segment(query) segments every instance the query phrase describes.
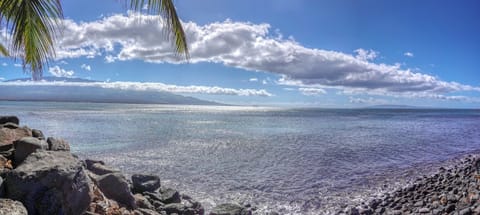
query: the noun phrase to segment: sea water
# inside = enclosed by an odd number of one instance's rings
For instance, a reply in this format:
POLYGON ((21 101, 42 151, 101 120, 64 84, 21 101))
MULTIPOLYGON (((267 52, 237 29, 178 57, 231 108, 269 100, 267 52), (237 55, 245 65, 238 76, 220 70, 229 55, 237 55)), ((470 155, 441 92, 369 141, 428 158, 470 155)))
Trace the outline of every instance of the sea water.
POLYGON ((0 102, 0 115, 18 115, 22 124, 42 130, 47 136, 61 137, 70 142, 73 152, 84 158, 100 159, 128 174, 141 173, 160 175, 162 186, 172 187, 200 201, 209 210, 216 204, 229 202, 250 203, 263 212, 274 210, 283 214, 326 214, 335 212, 347 204, 360 203, 377 194, 405 184, 408 180, 435 171, 436 165, 462 155, 475 152, 480 149, 480 110, 420 109, 411 110, 369 109, 303 109, 260 107, 216 106, 188 106, 119 104, 20 102, 0 102))

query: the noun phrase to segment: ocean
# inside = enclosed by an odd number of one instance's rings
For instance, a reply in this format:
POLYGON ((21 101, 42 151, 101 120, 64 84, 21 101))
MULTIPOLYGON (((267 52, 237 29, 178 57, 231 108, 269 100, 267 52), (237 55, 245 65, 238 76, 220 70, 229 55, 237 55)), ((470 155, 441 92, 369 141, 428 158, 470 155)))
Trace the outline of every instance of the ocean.
POLYGON ((128 174, 143 173, 159 175, 163 186, 172 187, 199 200, 209 210, 216 204, 229 202, 250 203, 261 213, 273 210, 285 214, 330 214, 349 204, 365 201, 381 192, 389 191, 406 184, 417 177, 434 172, 438 167, 469 153, 477 153, 480 148, 480 110, 428 109, 397 110, 385 109, 329 109, 220 106, 189 106, 121 104, 18 102, 0 102, 0 115, 18 115, 22 124, 42 130, 46 136, 62 137, 70 142, 73 152, 81 157, 102 160, 128 174))

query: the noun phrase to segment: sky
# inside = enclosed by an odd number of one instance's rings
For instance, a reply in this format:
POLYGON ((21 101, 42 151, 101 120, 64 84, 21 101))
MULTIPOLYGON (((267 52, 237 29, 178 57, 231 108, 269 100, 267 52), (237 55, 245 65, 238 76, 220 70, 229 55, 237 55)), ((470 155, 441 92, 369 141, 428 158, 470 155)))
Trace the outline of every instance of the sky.
MULTIPOLYGON (((390 1, 368 0, 361 1, 355 0, 321 1, 297 0, 230 1, 218 0, 189 1, 185 0, 174 1, 187 35, 191 57, 188 62, 173 53, 172 43, 165 39, 160 18, 146 13, 138 14, 130 12, 124 0, 84 0, 80 1, 62 1, 65 17, 63 21, 62 34, 57 37, 57 55, 44 72, 44 76, 73 77, 102 81, 107 85, 123 90, 167 91, 175 93, 223 103, 245 105, 330 107, 360 107, 385 104, 456 108, 480 108, 480 78, 477 65, 480 47, 480 2, 473 0, 452 1, 414 0, 390 1)), ((18 60, 0 58, 0 80, 7 80, 31 77, 22 71, 18 60)), ((24 85, 36 85, 26 81, 24 85)))

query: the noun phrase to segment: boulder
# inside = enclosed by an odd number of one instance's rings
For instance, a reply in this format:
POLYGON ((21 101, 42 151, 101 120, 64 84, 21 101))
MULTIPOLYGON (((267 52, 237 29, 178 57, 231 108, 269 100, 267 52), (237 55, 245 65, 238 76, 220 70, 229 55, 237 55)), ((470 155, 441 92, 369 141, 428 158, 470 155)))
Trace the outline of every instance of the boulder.
POLYGON ((2 175, 6 172, 12 169, 13 167, 11 161, 4 157, 5 156, 0 155, 0 175, 2 175))
POLYGON ((31 154, 14 170, 7 172, 5 181, 6 195, 8 198, 20 201, 24 204, 27 209, 29 214, 84 214, 93 198, 92 187, 92 183, 88 177, 82 162, 79 159, 68 152, 58 151, 47 151, 41 150, 31 154))
POLYGON ((19 118, 16 116, 0 116, 0 124, 12 123, 19 125, 19 118))
POLYGON ((19 125, 11 122, 10 122, 3 124, 2 127, 11 129, 15 129, 19 128, 19 125))
POLYGON ((68 142, 60 138, 48 137, 47 140, 48 146, 48 150, 57 151, 70 151, 70 147, 68 142))
POLYGON ((141 208, 146 209, 155 210, 155 207, 149 202, 147 198, 140 194, 135 194, 134 196, 137 208, 141 208))
POLYGON ((161 189, 160 192, 144 192, 143 194, 154 200, 160 201, 161 202, 165 204, 175 203, 179 203, 181 202, 181 198, 179 192, 173 189, 169 188, 164 188, 166 189, 161 189))
POLYGON ((221 204, 214 207, 210 213, 210 215, 251 215, 252 213, 248 209, 236 204, 228 203, 224 203, 226 204, 221 204))
POLYGON ((14 156, 15 164, 17 165, 21 163, 27 156, 39 149, 47 149, 47 146, 48 147, 46 142, 37 138, 31 137, 24 137, 19 140, 15 141, 14 144, 15 151, 14 156))
POLYGON ((32 129, 32 136, 37 138, 40 139, 44 140, 45 138, 45 137, 42 131, 37 129, 32 129))
POLYGON ((115 172, 116 173, 111 173, 95 178, 95 182, 99 188, 105 195, 107 198, 111 199, 128 208, 132 209, 136 208, 135 199, 132 193, 130 192, 129 185, 125 177, 121 173, 115 172))
POLYGON ((26 208, 24 206, 21 202, 9 199, 0 199, 0 215, 28 215, 26 208))
POLYGON ((160 188, 160 178, 157 176, 151 175, 133 174, 131 178, 133 187, 132 188, 133 192, 136 193, 150 192, 154 192, 160 188))
POLYGON ((13 129, 5 127, 0 127, 0 145, 6 145, 13 144, 13 142, 20 139, 24 137, 31 137, 32 135, 32 130, 27 127, 21 127, 13 129))
POLYGON ((153 210, 141 208, 137 209, 135 212, 134 210, 134 215, 161 215, 161 214, 153 210))

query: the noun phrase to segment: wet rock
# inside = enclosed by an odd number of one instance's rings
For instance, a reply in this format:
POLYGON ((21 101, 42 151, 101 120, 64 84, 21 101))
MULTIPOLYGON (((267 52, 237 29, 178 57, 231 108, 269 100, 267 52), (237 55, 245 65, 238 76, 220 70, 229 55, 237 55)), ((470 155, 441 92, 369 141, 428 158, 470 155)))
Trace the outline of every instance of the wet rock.
POLYGON ((15 141, 14 144, 15 151, 14 156, 16 165, 20 164, 27 156, 36 151, 39 149, 47 149, 48 147, 46 142, 37 138, 31 137, 24 137, 19 140, 15 141))
POLYGON ((92 193, 91 182, 84 169, 82 162, 71 154, 67 152, 45 151, 41 150, 31 154, 15 169, 8 172, 5 180, 6 196, 9 198, 20 201, 24 204, 30 214, 81 214, 86 211, 92 199, 92 193))
POLYGON ((70 151, 70 146, 68 142, 60 138, 48 137, 47 140, 48 146, 48 150, 57 151, 70 151))
POLYGON ((229 203, 224 203, 226 204, 221 204, 214 207, 210 213, 210 215, 251 215, 252 213, 245 208, 241 207, 240 205, 229 203))
POLYGON ((28 215, 27 210, 21 202, 12 200, 10 199, 0 199, 0 215, 28 215))
POLYGON ((160 178, 157 176, 151 175, 134 174, 131 178, 132 182, 133 188, 132 187, 134 193, 153 192, 160 188, 160 178))
POLYGON ((16 116, 0 116, 0 124, 13 123, 19 125, 19 118, 16 116))
POLYGON ((32 129, 32 136, 36 138, 44 140, 45 138, 45 137, 42 131, 37 129, 32 129))
POLYGON ((136 208, 135 199, 133 195, 130 191, 128 183, 124 176, 120 173, 110 173, 104 175, 97 178, 95 182, 99 188, 105 195, 107 197, 114 200, 130 209, 136 208))

